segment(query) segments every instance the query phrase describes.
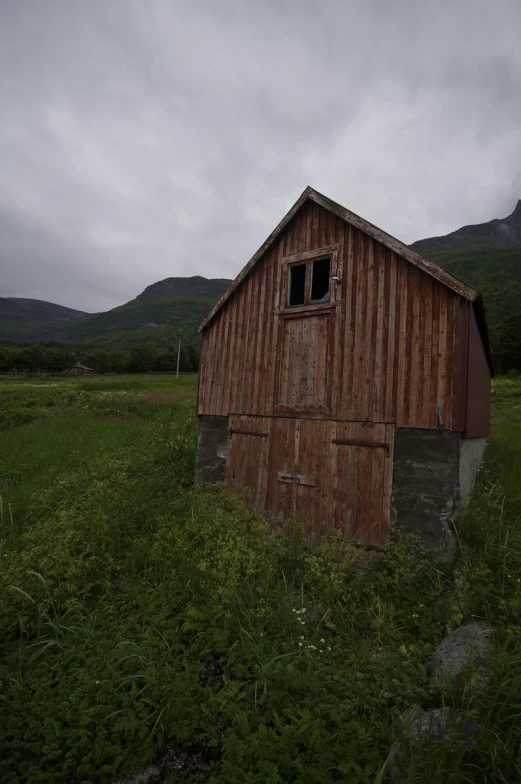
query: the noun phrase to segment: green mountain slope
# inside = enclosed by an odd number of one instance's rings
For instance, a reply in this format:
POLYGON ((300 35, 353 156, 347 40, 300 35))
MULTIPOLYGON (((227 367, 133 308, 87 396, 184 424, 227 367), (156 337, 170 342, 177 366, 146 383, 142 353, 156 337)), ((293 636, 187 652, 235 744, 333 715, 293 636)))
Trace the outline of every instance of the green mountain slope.
POLYGON ((423 255, 436 262, 455 275, 461 278, 482 292, 485 301, 488 324, 494 324, 521 311, 521 199, 512 214, 504 219, 496 219, 486 223, 463 227, 445 236, 425 239, 414 243, 412 247, 423 255))
POLYGON ((33 335, 47 328, 52 328, 57 325, 83 318, 89 316, 84 312, 44 301, 26 298, 0 297, 0 339, 32 339, 33 335))
POLYGON ((7 298, 0 297, 0 316, 7 317, 17 318, 21 320, 66 321, 88 315, 87 313, 52 303, 35 299, 7 297, 7 298))
POLYGON ((495 368, 497 373, 505 373, 511 370, 521 372, 521 311, 515 315, 503 320, 499 324, 493 325, 490 331, 492 344, 495 368))
POLYGON ((141 344, 147 344, 159 347, 169 347, 177 335, 192 343, 196 341, 195 329, 231 282, 225 279, 208 279, 198 276, 189 278, 171 278, 152 284, 132 301, 104 313, 94 314, 84 314, 68 320, 35 320, 22 323, 0 313, 0 338, 7 339, 57 341, 121 346, 141 344))

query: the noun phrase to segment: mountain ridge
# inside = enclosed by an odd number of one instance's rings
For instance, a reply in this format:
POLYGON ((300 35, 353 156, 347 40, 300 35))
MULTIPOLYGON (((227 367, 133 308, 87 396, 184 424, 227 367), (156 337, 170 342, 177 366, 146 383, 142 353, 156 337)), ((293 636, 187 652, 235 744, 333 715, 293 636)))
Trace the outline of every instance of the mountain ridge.
POLYGON ((494 325, 521 312, 521 198, 517 203, 512 213, 505 218, 496 219, 480 224, 466 225, 444 236, 426 238, 412 243, 412 248, 471 285, 483 294, 489 324, 494 325))
MULTIPOLYGON (((130 345, 144 343, 159 347, 168 346, 179 336, 189 343, 197 343, 196 328, 230 284, 230 280, 222 278, 210 279, 196 275, 188 277, 169 277, 149 285, 133 299, 106 312, 88 313, 42 301, 9 297, 0 299, 0 339, 34 341, 88 342, 103 345, 130 345)), ((410 246, 483 293, 489 324, 493 326, 521 312, 521 198, 512 213, 505 218, 493 219, 485 223, 466 225, 446 235, 418 240, 410 246)))
POLYGON ((105 312, 88 314, 41 301, 24 298, 0 298, 0 339, 34 341, 86 342, 104 345, 128 345, 144 343, 159 347, 170 346, 176 337, 183 337, 186 343, 197 343, 196 327, 230 284, 228 279, 209 279, 202 276, 193 276, 186 278, 170 277, 149 285, 132 300, 105 312), (14 300, 24 303, 24 313, 16 312, 14 300), (48 313, 55 315, 51 318, 42 318, 46 311, 43 305, 47 306, 48 313), (2 311, 1 301, 8 303, 2 311))
POLYGON ((463 239, 482 240, 503 245, 516 247, 521 245, 521 199, 519 199, 512 213, 504 218, 496 218, 480 224, 467 224, 445 235, 435 236, 428 238, 421 239, 413 243, 411 247, 415 247, 420 243, 431 242, 436 240, 463 239))
POLYGON ((60 305, 44 300, 28 298, 12 297, 0 297, 0 315, 23 319, 40 319, 54 321, 66 321, 70 319, 91 315, 87 312, 60 305))

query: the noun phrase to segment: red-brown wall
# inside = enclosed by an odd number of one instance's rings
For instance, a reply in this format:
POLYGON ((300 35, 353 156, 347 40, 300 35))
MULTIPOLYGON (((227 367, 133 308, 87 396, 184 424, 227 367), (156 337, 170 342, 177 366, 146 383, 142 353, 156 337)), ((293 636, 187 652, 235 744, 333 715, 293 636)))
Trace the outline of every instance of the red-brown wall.
MULTIPOLYGON (((390 422, 400 427, 436 428, 436 406, 443 406, 443 420, 445 429, 463 429, 467 390, 461 379, 468 376, 459 366, 465 359, 458 348, 462 341, 461 297, 400 256, 314 202, 308 199, 203 332, 198 401, 198 414, 272 416, 277 414, 276 385, 279 340, 281 270, 283 259, 291 255, 331 245, 338 245, 338 274, 342 282, 332 313, 332 347, 329 354, 330 404, 327 413, 312 415, 342 421, 390 422)), ((483 368, 477 347, 471 342, 473 385, 483 368)), ((487 403, 484 399, 475 415, 479 419, 487 403)))

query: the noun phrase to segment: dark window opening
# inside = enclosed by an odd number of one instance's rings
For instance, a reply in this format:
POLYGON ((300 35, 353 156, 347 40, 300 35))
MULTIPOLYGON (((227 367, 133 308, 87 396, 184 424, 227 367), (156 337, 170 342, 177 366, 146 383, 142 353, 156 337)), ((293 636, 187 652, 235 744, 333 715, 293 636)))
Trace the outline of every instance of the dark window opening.
POLYGON ((330 259, 328 258, 313 262, 312 267, 311 300, 311 302, 329 301, 330 264, 330 259))
POLYGON ((290 267, 290 284, 289 305, 292 306, 301 305, 305 303, 305 291, 306 269, 306 264, 298 264, 290 267))

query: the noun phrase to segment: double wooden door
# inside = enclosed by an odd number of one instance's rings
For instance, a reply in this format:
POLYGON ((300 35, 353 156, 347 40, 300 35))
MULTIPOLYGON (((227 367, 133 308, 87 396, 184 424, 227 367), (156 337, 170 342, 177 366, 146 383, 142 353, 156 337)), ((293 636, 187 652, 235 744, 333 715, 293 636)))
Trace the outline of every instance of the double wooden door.
POLYGON ((243 495, 247 503, 263 509, 273 518, 297 517, 309 522, 310 532, 319 535, 327 535, 339 528, 346 537, 366 545, 386 546, 389 536, 389 528, 394 425, 382 423, 346 422, 285 417, 262 417, 231 415, 230 420, 226 479, 228 488, 243 495))

